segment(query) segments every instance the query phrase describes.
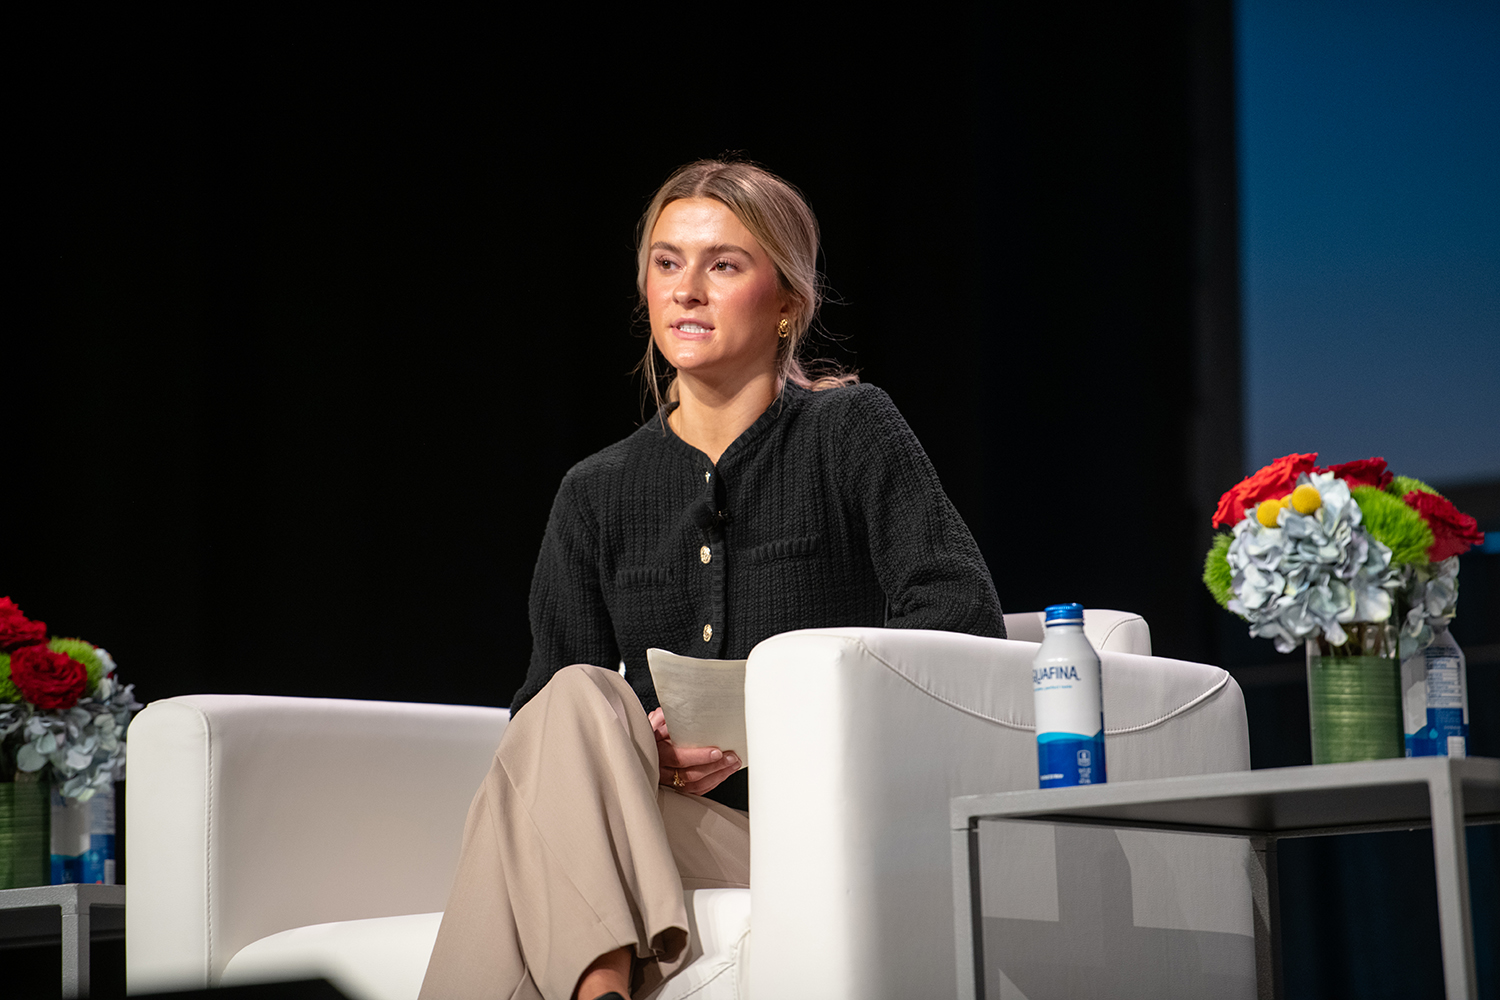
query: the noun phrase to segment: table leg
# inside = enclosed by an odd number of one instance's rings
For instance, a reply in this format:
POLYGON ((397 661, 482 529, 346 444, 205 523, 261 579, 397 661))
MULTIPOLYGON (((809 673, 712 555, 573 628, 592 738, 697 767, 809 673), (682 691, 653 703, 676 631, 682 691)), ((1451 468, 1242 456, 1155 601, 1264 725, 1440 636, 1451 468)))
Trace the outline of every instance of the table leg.
POLYGON ((1250 837, 1253 861, 1250 875, 1254 910, 1255 950, 1257 989, 1257 1000, 1279 1000, 1284 994, 1282 973, 1279 916, 1279 882, 1277 840, 1269 837, 1250 837))
POLYGON ((961 1000, 977 1000, 982 994, 984 987, 980 977, 982 969, 979 948, 979 928, 980 897, 978 887, 978 842, 977 827, 971 822, 969 830, 951 830, 957 973, 957 997, 961 1000))
POLYGON ((1433 841, 1446 995, 1449 1000, 1470 1000, 1478 995, 1472 934, 1462 785, 1450 767, 1443 770, 1440 778, 1429 783, 1433 841))
POLYGON ((79 902, 76 897, 61 906, 62 966, 62 997, 66 1000, 89 997, 90 991, 90 914, 88 904, 79 902))

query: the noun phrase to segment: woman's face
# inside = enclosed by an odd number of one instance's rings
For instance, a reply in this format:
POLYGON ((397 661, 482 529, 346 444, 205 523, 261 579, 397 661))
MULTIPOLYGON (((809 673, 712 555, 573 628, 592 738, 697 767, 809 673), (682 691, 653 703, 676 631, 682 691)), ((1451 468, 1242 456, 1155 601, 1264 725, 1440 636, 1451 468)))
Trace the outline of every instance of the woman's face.
POLYGON ((738 380, 762 370, 775 373, 779 320, 792 317, 791 305, 769 256, 731 210, 721 202, 706 197, 672 201, 662 211, 651 233, 646 282, 646 296, 653 337, 664 358, 680 373, 712 380, 738 380))

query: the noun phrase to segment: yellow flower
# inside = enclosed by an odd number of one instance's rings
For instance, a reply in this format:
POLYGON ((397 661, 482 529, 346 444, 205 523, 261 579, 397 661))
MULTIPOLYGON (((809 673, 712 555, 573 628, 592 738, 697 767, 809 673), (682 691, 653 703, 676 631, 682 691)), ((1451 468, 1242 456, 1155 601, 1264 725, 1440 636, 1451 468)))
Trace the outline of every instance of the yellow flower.
POLYGON ((1256 509, 1256 517, 1260 524, 1268 528, 1277 528, 1277 519, 1282 506, 1278 500, 1268 499, 1261 502, 1256 509))
POLYGON ((1309 484, 1304 484, 1297 487, 1291 495, 1291 505, 1299 514, 1308 515, 1318 510, 1322 505, 1321 495, 1315 487, 1309 484))

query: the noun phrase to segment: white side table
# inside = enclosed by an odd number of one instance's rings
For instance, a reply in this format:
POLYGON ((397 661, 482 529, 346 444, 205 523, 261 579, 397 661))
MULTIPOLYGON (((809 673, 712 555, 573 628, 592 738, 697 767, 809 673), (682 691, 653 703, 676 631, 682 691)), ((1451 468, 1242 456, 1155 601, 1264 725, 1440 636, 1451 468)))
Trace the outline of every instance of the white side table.
POLYGON ((1282 996, 1278 937, 1276 841, 1287 838, 1432 827, 1446 993, 1449 1000, 1468 1000, 1477 994, 1464 827, 1471 824, 1500 823, 1500 759, 1431 757, 1276 769, 960 797, 952 799, 951 818, 959 995, 966 1000, 984 996, 979 823, 988 820, 1026 821, 1168 831, 1249 838, 1260 867, 1255 877, 1257 994, 1265 998, 1282 996))
MULTIPOLYGON (((0 910, 17 911, 59 907, 61 914, 62 961, 62 996, 68 1000, 87 997, 90 991, 90 972, 91 908, 110 907, 123 911, 126 900, 125 885, 71 884, 0 890, 0 910)), ((50 913, 38 912, 28 915, 21 924, 5 921, 13 934, 18 927, 25 936, 49 936, 53 925, 50 913)))

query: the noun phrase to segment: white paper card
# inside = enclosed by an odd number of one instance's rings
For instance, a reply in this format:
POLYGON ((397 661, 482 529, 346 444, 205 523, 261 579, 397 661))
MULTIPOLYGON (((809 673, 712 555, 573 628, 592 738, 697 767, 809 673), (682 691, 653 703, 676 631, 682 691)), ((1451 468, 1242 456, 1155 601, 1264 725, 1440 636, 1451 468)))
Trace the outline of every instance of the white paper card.
POLYGON ((746 733, 744 688, 746 660, 723 660, 688 657, 657 648, 647 649, 648 664, 673 744, 684 747, 717 747, 725 752, 733 751, 745 767, 749 766, 746 733))

